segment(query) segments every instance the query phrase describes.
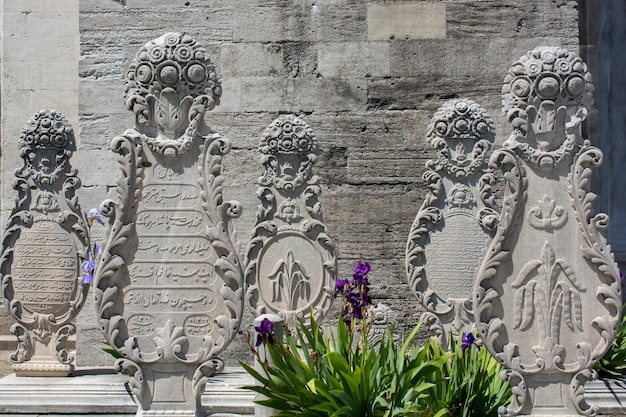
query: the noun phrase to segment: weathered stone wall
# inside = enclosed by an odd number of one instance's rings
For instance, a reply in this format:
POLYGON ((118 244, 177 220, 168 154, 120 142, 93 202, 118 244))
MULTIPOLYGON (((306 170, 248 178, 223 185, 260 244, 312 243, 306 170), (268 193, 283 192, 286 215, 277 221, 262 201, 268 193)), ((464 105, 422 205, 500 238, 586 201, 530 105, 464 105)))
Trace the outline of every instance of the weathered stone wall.
MULTIPOLYGON (((118 173, 111 153, 106 150, 109 140, 133 125, 133 115, 124 108, 122 80, 124 66, 142 44, 169 31, 186 31, 205 47, 217 67, 223 82, 223 103, 205 118, 212 128, 231 139, 235 148, 225 159, 225 198, 240 199, 246 212, 234 224, 243 245, 253 228, 257 203, 255 179, 262 173, 256 148, 262 131, 279 113, 293 113, 302 117, 313 129, 320 143, 321 157, 315 168, 323 183, 322 205, 326 222, 336 242, 340 275, 348 275, 358 259, 372 262, 373 297, 397 310, 403 327, 413 326, 419 318, 417 303, 405 280, 404 253, 408 231, 424 194, 421 179, 425 161, 434 155, 425 142, 426 127, 432 114, 447 98, 470 97, 485 107, 497 121, 501 140, 509 134, 500 114, 501 81, 512 62, 537 45, 557 45, 578 50, 577 2, 514 1, 402 2, 332 1, 313 2, 293 1, 128 1, 124 4, 98 1, 81 1, 80 124, 81 152, 99 172, 84 183, 95 200, 102 199, 118 173)), ((229 351, 245 350, 242 339, 229 351)), ((242 329, 249 328, 249 316, 242 329)))
MULTIPOLYGON (((76 12, 77 1, 55 2, 54 13, 67 13, 80 20, 80 62, 76 68, 76 55, 62 57, 68 68, 79 71, 33 87, 29 78, 20 83, 6 78, 7 51, 3 55, 2 161, 3 193, 2 206, 3 220, 12 205, 11 174, 19 164, 15 145, 21 126, 38 108, 51 107, 64 111, 76 129, 80 145, 72 163, 79 168, 84 187, 78 193, 84 210, 99 205, 120 173, 108 146, 110 140, 134 124, 134 115, 125 108, 122 76, 126 65, 141 45, 169 31, 186 31, 205 47, 218 70, 223 83, 222 104, 206 115, 207 124, 233 142, 233 150, 225 159, 225 198, 241 200, 245 211, 234 223, 243 249, 255 223, 257 178, 262 172, 256 149, 261 133, 279 114, 293 113, 301 117, 314 129, 322 154, 314 168, 324 185, 321 200, 325 220, 336 243, 340 275, 347 276, 358 259, 372 262, 373 297, 396 310, 403 329, 416 325, 421 310, 405 279, 404 254, 408 232, 424 194, 421 177, 425 161, 435 155, 425 141, 427 124, 436 109, 448 98, 469 97, 483 106, 495 120, 500 143, 511 133, 501 114, 501 83, 512 62, 538 45, 556 45, 579 51, 578 1, 407 1, 324 0, 320 1, 284 0, 158 0, 82 0, 76 12), (13 89, 51 90, 46 101, 33 96, 26 111, 22 95, 13 89), (71 79, 80 85, 78 99, 55 94, 71 79), (7 109, 7 88, 15 99, 7 109)), ((87 305, 79 319, 78 352, 80 364, 112 362, 100 351, 102 337, 94 319, 93 305, 87 305)), ((43 69, 53 46, 43 47, 36 40, 41 27, 29 27, 10 21, 24 31, 22 42, 37 43, 43 54, 24 53, 25 59, 35 59, 43 69)), ((245 357, 247 350, 242 337, 225 354, 231 358, 245 357)), ((45 31, 45 45, 54 45, 53 33, 76 32, 77 28, 66 24, 61 32, 45 31)), ((24 2, 15 17, 40 9, 40 2, 24 2)), ((248 329, 252 321, 248 313, 241 328, 248 329)), ((96 238, 102 238, 104 231, 96 231, 96 238)), ((7 19, 4 1, 3 24, 7 19)), ((3 45, 7 33, 3 26, 3 45)))

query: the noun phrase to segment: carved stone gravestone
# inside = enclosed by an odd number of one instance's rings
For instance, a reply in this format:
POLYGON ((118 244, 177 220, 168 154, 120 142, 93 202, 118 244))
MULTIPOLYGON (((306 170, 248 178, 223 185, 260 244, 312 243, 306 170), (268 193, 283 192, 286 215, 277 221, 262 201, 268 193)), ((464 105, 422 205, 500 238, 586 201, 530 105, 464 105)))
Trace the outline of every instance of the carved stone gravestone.
POLYGON ((112 141, 111 149, 117 153, 123 176, 117 183, 117 202, 106 200, 101 207, 102 215, 109 217, 110 229, 101 259, 96 270, 94 284, 97 310, 106 339, 123 357, 116 362, 118 369, 130 374, 130 386, 140 401, 141 415, 178 416, 201 415, 200 398, 208 377, 223 369, 223 363, 215 357, 225 349, 237 333, 243 309, 243 273, 232 239, 231 219, 240 213, 238 202, 224 202, 222 196, 222 156, 230 150, 229 142, 210 130, 204 123, 204 113, 219 104, 221 89, 213 64, 193 38, 182 33, 168 33, 142 46, 131 62, 126 74, 126 104, 136 114, 136 126, 112 141))
POLYGON ((388 306, 382 303, 378 303, 374 306, 370 306, 369 310, 367 340, 368 345, 376 347, 379 347, 383 339, 391 337, 396 344, 400 344, 401 338, 395 331, 397 324, 396 313, 388 306))
POLYGON ((506 183, 503 204, 495 235, 480 266, 475 287, 475 317, 485 346, 506 368, 502 376, 513 385, 514 397, 510 407, 500 413, 506 415, 594 415, 597 409, 584 402, 584 382, 596 376, 592 367, 608 349, 616 332, 621 312, 621 288, 617 267, 602 232, 607 227, 608 219, 604 214, 593 215, 593 203, 596 197, 589 189, 592 170, 602 164, 602 153, 581 136, 581 124, 591 107, 593 86, 586 66, 580 58, 564 49, 552 47, 541 47, 529 52, 513 65, 505 79, 503 94, 504 110, 513 127, 513 133, 502 149, 493 153, 489 165, 502 171, 506 183))
POLYGON ((486 169, 486 159, 495 135, 495 128, 492 119, 478 104, 470 100, 460 99, 446 102, 435 114, 428 128, 428 137, 432 146, 438 151, 439 158, 426 164, 427 169, 423 177, 430 189, 420 209, 410 230, 406 254, 406 265, 409 283, 426 311, 422 318, 436 334, 444 347, 449 345, 448 336, 471 330, 473 324, 472 293, 475 273, 497 218, 492 187, 495 181, 494 175, 486 169))
POLYGON ((318 177, 312 173, 312 166, 320 152, 312 129, 302 120, 292 115, 279 117, 266 129, 260 142, 259 149, 265 172, 258 180, 260 186, 257 193, 261 202, 257 216, 257 222, 247 251, 246 281, 248 286, 247 297, 256 314, 276 313, 289 325, 296 318, 306 323, 310 320, 311 307, 316 318, 320 320, 329 308, 332 301, 333 284, 336 278, 336 262, 334 246, 322 218, 321 206, 318 200, 321 190, 318 177))
POLYGON ((67 376, 73 369, 73 355, 68 351, 67 338, 76 331, 72 322, 83 306, 89 286, 81 283, 81 261, 87 257, 87 231, 75 193, 80 186, 77 170, 70 165, 70 158, 76 147, 73 131, 66 118, 56 110, 43 110, 34 114, 23 128, 19 143, 21 156, 24 161, 24 166, 16 171, 14 187, 18 192, 16 203, 5 230, 0 267, 4 299, 10 314, 18 321, 10 329, 18 338, 18 350, 9 357, 18 376, 67 376))

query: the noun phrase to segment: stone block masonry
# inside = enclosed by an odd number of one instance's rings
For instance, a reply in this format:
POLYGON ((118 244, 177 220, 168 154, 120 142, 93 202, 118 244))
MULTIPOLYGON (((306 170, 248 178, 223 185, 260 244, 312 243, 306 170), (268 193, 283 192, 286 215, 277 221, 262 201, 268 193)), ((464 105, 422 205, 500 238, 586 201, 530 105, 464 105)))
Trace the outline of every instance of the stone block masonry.
MULTIPOLYGON (((398 312, 398 321, 404 329, 416 324, 422 311, 407 284, 403 255, 410 226, 426 192, 422 179, 425 161, 436 156, 426 141, 426 128, 434 112, 449 98, 466 97, 475 100, 493 117, 496 127, 496 147, 510 132, 501 113, 501 83, 511 63, 533 47, 546 44, 578 49, 578 1, 547 2, 542 0, 498 1, 475 0, 418 2, 347 0, 318 1, 286 0, 66 0, 53 2, 2 2, 2 60, 2 209, 3 221, 15 198, 9 181, 18 163, 16 139, 27 118, 39 108, 52 107, 64 112, 77 131, 79 148, 72 159, 84 182, 78 194, 83 208, 97 207, 115 185, 118 173, 113 153, 107 148, 112 139, 134 124, 133 113, 126 111, 122 77, 139 46, 169 31, 187 32, 205 47, 223 82, 222 103, 204 117, 207 124, 232 142, 233 149, 224 159, 224 198, 240 200, 245 212, 233 222, 240 242, 246 242, 254 227, 257 204, 256 185, 259 169, 256 151, 263 130, 281 114, 294 113, 310 125, 318 138, 320 153, 316 168, 323 191, 320 198, 326 224, 336 244, 339 277, 349 274, 357 260, 371 261, 372 296, 398 312), (35 26, 24 23, 36 15, 43 19, 35 26), (49 30, 42 30, 46 19, 51 19, 49 30), (50 63, 55 56, 63 65, 50 63)), ((87 304, 78 319, 77 364, 111 364, 113 360, 100 353, 101 340, 92 305, 87 304)), ((244 339, 238 336, 223 355, 230 362, 248 358, 244 339)), ((252 314, 247 306, 241 329, 250 329, 252 314)))

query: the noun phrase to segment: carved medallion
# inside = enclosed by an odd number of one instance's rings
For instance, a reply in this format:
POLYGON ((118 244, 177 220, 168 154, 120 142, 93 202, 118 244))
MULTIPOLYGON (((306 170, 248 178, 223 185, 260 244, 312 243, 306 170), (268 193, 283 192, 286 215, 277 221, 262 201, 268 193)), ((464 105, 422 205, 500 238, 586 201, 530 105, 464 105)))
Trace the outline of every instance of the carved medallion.
POLYGON ((430 143, 438 152, 439 160, 427 162, 424 178, 430 189, 410 231, 407 245, 406 264, 409 283, 427 311, 424 318, 446 346, 449 333, 456 335, 471 329, 473 316, 471 298, 475 272, 492 229, 497 213, 491 187, 496 180, 486 168, 485 158, 494 138, 495 128, 492 120, 479 105, 470 100, 453 100, 444 104, 436 113, 428 129, 430 143))
POLYGON ((20 154, 24 160, 24 166, 16 171, 14 188, 18 190, 17 204, 12 213, 5 232, 0 263, 3 293, 10 313, 17 321, 10 330, 18 337, 18 349, 10 358, 17 376, 51 376, 68 375, 73 369, 73 356, 68 352, 67 337, 76 331, 72 322, 84 304, 88 286, 81 284, 81 263, 87 256, 86 240, 87 232, 75 194, 80 185, 76 170, 71 167, 69 160, 75 148, 74 134, 66 118, 56 110, 45 110, 35 113, 24 127, 20 139, 20 154))
POLYGON ((260 142, 261 161, 266 170, 259 180, 260 187, 257 194, 261 200, 256 226, 247 253, 246 281, 248 286, 247 297, 256 314, 275 313, 288 323, 296 318, 309 322, 311 308, 319 321, 331 305, 333 284, 336 277, 336 262, 333 243, 323 222, 318 196, 321 192, 317 176, 312 175, 312 166, 317 158, 319 151, 312 129, 302 120, 294 116, 283 116, 274 121, 265 131, 260 142))
POLYGON ((110 147, 117 154, 124 178, 117 183, 117 201, 107 200, 101 206, 102 214, 110 219, 111 228, 102 257, 95 274, 95 295, 102 328, 108 341, 124 357, 117 362, 117 368, 131 374, 131 384, 140 401, 140 410, 169 415, 194 415, 200 412, 198 399, 209 376, 221 370, 223 365, 216 356, 227 347, 238 331, 243 307, 243 273, 232 237, 231 219, 240 214, 240 204, 234 201, 224 202, 222 196, 222 156, 230 151, 230 143, 204 125, 204 114, 218 103, 221 92, 213 67, 204 50, 190 36, 179 33, 168 33, 142 47, 129 67, 126 89, 127 106, 137 115, 136 127, 115 138, 110 147), (170 385, 171 380, 179 380, 180 384, 170 385))
POLYGON ((504 203, 493 239, 480 266, 475 287, 475 318, 485 345, 506 368, 504 376, 515 388, 516 394, 510 407, 503 414, 562 415, 595 414, 596 409, 585 402, 583 397, 585 380, 594 377, 593 366, 608 349, 615 335, 622 309, 621 285, 616 264, 602 233, 609 221, 605 214, 593 215, 593 202, 597 196, 588 190, 592 169, 601 165, 602 153, 582 139, 580 124, 590 108, 591 78, 580 58, 563 49, 543 47, 532 51, 515 63, 505 80, 504 105, 514 129, 505 149, 493 153, 489 166, 501 170, 505 181, 504 203))

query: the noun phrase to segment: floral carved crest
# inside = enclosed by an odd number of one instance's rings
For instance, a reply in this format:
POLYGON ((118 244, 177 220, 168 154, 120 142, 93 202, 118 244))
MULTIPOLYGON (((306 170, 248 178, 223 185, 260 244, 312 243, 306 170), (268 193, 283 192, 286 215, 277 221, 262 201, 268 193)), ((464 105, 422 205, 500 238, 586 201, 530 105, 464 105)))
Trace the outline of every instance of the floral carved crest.
POLYGON ((84 304, 88 286, 81 283, 81 262, 87 258, 86 242, 87 230, 74 192, 81 186, 76 169, 71 166, 70 159, 76 147, 73 130, 65 117, 57 110, 43 110, 34 114, 24 126, 19 140, 20 154, 24 162, 23 168, 16 170, 14 187, 18 192, 18 197, 4 234, 0 266, 3 294, 10 313, 18 321, 10 329, 18 337, 18 349, 11 357, 17 375, 67 375, 73 368, 73 357, 68 350, 67 337, 76 330, 72 322, 84 304))
POLYGON ((292 192, 307 184, 317 183, 317 177, 312 177, 311 169, 319 154, 317 142, 310 126, 300 119, 292 115, 288 115, 275 120, 264 132, 259 145, 259 151, 261 155, 261 162, 265 169, 265 173, 259 180, 260 184, 266 186, 270 185, 283 192, 292 192))
POLYGON ((312 174, 312 166, 320 153, 312 128, 301 119, 292 115, 277 118, 263 133, 259 146, 261 158, 265 171, 258 181, 260 187, 257 194, 261 201, 257 215, 257 223, 248 248, 245 274, 248 287, 247 297, 257 316, 269 312, 280 315, 287 323, 297 318, 308 320, 311 307, 317 318, 322 318, 332 302, 332 286, 336 273, 336 263, 334 245, 323 222, 321 208, 318 198, 321 192, 318 177, 312 174))
POLYGON ((205 112, 213 109, 219 102, 222 92, 215 68, 205 51, 191 36, 173 31, 142 46, 130 64, 126 74, 125 96, 127 108, 135 113, 137 129, 147 135, 146 145, 169 158, 174 158, 187 152, 195 135, 206 133, 203 118, 205 112))
POLYGON ((483 247, 496 224, 497 214, 496 200, 492 189, 497 180, 486 166, 486 158, 495 134, 495 126, 489 115, 476 103, 470 100, 449 100, 437 110, 428 129, 430 143, 438 152, 439 160, 427 162, 424 178, 429 190, 410 230, 406 253, 406 267, 409 283, 420 301, 427 311, 423 318, 443 342, 449 333, 458 334, 469 329, 473 321, 471 294, 475 269, 478 267, 483 247))
POLYGON ((580 125, 586 118, 593 101, 592 94, 594 90, 591 77, 586 65, 578 56, 562 48, 554 47, 540 47, 529 52, 512 66, 504 81, 503 92, 503 111, 514 128, 513 133, 504 146, 513 149, 532 165, 544 170, 549 170, 561 165, 570 157, 580 136, 580 125))
POLYGON ((453 100, 445 103, 437 110, 428 128, 428 138, 432 147, 438 150, 439 156, 436 169, 444 171, 453 178, 463 179, 472 175, 485 164, 486 152, 490 149, 495 133, 495 126, 493 120, 478 104, 471 100, 453 100))

